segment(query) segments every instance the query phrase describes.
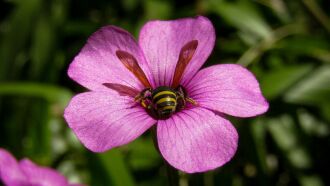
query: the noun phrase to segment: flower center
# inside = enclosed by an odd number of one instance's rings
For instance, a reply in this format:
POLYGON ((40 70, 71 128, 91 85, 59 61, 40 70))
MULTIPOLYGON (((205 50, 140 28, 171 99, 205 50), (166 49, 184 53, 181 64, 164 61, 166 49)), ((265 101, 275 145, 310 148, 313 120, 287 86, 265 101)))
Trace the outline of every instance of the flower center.
POLYGON ((155 89, 147 88, 142 91, 139 95, 135 97, 135 101, 140 102, 141 106, 142 106, 147 109, 147 111, 158 119, 166 119, 170 117, 171 115, 180 110, 185 108, 186 104, 186 102, 190 102, 191 104, 196 105, 197 103, 192 99, 188 97, 184 88, 180 85, 175 89, 171 88, 167 86, 160 86, 155 89))

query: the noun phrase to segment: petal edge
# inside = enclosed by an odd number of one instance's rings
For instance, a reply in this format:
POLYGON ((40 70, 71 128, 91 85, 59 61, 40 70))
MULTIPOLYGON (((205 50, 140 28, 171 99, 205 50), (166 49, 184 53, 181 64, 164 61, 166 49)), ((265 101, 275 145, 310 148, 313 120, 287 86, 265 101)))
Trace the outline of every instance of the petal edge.
POLYGON ((166 120, 159 120, 157 127, 157 134, 159 149, 164 158, 174 167, 185 172, 190 173, 203 172, 217 168, 228 162, 234 155, 237 149, 238 137, 236 130, 229 121, 221 117, 206 109, 196 107, 191 109, 180 112, 174 115, 170 118, 166 120))
POLYGON ((147 114, 145 110, 134 102, 133 98, 125 96, 120 96, 114 92, 110 91, 105 92, 88 92, 76 95, 71 101, 65 110, 64 116, 70 127, 82 143, 90 150, 96 152, 103 152, 112 148, 126 144, 138 137, 157 122, 147 114))
POLYGON ((198 16, 194 18, 184 18, 176 20, 166 21, 156 20, 150 21, 143 26, 140 32, 139 39, 139 44, 143 51, 150 68, 156 86, 169 86, 171 85, 175 69, 179 56, 180 50, 184 45, 193 40, 198 40, 197 50, 185 70, 181 80, 182 84, 187 83, 204 63, 213 50, 215 39, 215 31, 211 21, 207 18, 202 16, 198 16))
POLYGON ((265 113, 268 109, 269 105, 267 101, 263 96, 258 82, 252 73, 242 66, 234 64, 223 64, 219 65, 216 65, 200 70, 187 86, 186 88, 190 97, 197 101, 200 106, 223 113, 239 117, 251 117, 265 113))
POLYGON ((148 67, 143 54, 139 46, 132 35, 125 30, 111 25, 102 27, 90 36, 85 45, 69 66, 68 73, 69 77, 90 90, 99 91, 103 91, 107 89, 102 83, 111 83, 120 84, 140 90, 144 88, 140 81, 123 65, 116 55, 116 51, 121 50, 129 53, 135 57, 151 84, 153 83, 150 72, 149 67, 148 67))

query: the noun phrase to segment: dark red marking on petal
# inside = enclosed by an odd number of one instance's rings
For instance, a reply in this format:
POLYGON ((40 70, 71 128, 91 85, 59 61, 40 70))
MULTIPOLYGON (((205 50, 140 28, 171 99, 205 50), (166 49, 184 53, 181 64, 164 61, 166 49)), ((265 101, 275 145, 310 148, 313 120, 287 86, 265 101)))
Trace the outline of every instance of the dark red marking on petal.
POLYGON ((141 68, 140 67, 135 57, 129 53, 121 50, 117 50, 116 53, 116 54, 119 59, 129 71, 131 71, 140 81, 145 87, 147 87, 151 88, 150 82, 148 80, 145 74, 141 68))
POLYGON ((134 97, 139 94, 139 91, 135 89, 124 85, 113 83, 103 83, 103 85, 109 88, 118 92, 119 94, 119 95, 123 96, 127 96, 134 97))
POLYGON ((172 88, 174 88, 178 87, 184 71, 187 66, 191 60, 196 50, 198 45, 198 41, 196 40, 192 40, 183 46, 180 52, 178 61, 176 67, 172 83, 172 88))

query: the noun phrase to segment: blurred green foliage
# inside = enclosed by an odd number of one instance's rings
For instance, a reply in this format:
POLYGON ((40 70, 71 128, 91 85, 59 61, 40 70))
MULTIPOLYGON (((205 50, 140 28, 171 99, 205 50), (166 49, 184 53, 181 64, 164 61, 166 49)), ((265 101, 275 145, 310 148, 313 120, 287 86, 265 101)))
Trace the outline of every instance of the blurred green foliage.
POLYGON ((56 168, 73 182, 85 183, 94 186, 117 185, 167 185, 166 172, 162 159, 154 148, 149 132, 132 143, 121 148, 100 154, 91 153, 81 145, 63 120, 63 111, 71 96, 85 90, 67 77, 66 71, 70 62, 83 46, 89 35, 102 26, 112 24, 125 28, 136 36, 144 23, 151 19, 172 19, 194 16, 199 14, 209 17, 215 26, 217 34, 217 42, 213 53, 205 66, 222 63, 238 63, 247 67, 256 74, 264 94, 270 102, 270 111, 261 117, 233 121, 240 134, 239 149, 233 160, 221 168, 204 174, 180 175, 180 185, 204 185, 208 186, 219 185, 243 186, 248 185, 269 185, 284 186, 288 185, 317 186, 330 185, 330 153, 330 18, 330 2, 326 0, 295 0, 291 1, 277 0, 197 0, 193 1, 129 0, 116 1, 58 0, 8 0, 0 2, 0 147, 8 149, 19 158, 28 157, 39 164, 56 168))

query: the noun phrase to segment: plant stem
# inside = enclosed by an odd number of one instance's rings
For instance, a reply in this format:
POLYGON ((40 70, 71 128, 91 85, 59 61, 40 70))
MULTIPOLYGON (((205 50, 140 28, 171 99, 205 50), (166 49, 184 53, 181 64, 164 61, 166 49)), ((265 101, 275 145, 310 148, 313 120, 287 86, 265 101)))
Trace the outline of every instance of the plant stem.
MULTIPOLYGON (((165 159, 163 159, 166 169, 166 171, 169 183, 170 186, 179 186, 179 178, 178 171, 169 164, 167 163, 165 159)), ((158 149, 157 134, 157 125, 154 125, 151 129, 152 138, 153 138, 154 145, 156 149, 159 153, 160 155, 159 147, 158 149)))
POLYGON ((179 186, 179 178, 178 171, 170 165, 164 160, 164 161, 166 168, 167 175, 169 183, 170 186, 179 186))
POLYGON ((317 3, 315 0, 302 0, 302 1, 304 4, 315 17, 324 27, 329 33, 330 31, 330 21, 328 17, 317 3))
POLYGON ((301 28, 301 26, 297 24, 293 24, 291 25, 287 25, 279 28, 275 30, 271 33, 270 37, 265 38, 255 45, 250 48, 238 59, 237 64, 240 64, 246 67, 248 66, 258 57, 265 51, 269 49, 278 41, 282 39, 287 36, 303 32, 303 28, 301 28))

